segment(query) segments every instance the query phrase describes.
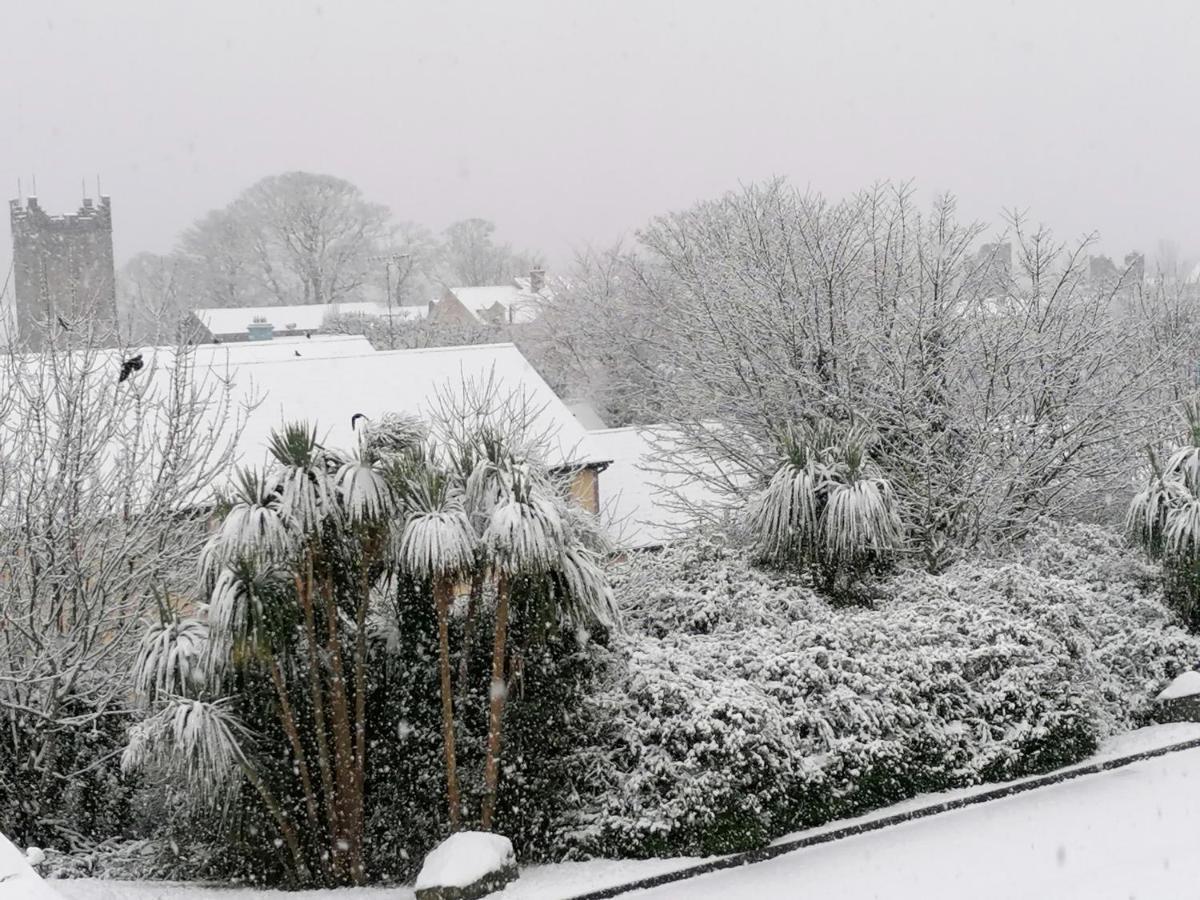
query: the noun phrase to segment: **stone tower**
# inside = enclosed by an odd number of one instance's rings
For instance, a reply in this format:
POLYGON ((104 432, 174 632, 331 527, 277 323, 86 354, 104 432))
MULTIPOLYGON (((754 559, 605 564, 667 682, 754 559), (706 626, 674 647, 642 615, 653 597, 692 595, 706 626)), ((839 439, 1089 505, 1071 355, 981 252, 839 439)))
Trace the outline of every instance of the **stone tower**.
POLYGON ((46 334, 58 329, 58 316, 83 335, 90 329, 94 340, 102 344, 115 344, 117 320, 110 197, 100 196, 98 205, 87 199, 74 215, 50 216, 40 207, 36 198, 9 201, 13 250, 16 339, 32 349, 40 349, 46 334))

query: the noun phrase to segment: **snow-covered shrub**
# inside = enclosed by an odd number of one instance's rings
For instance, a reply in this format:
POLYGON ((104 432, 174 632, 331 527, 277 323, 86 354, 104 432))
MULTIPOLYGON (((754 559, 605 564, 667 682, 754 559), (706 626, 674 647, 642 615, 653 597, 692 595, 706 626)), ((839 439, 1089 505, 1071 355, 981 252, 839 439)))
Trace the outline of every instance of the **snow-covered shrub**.
POLYGON ((1093 751, 1098 738, 1136 723, 1153 688, 1200 658, 1200 642, 1174 624, 1141 564, 1102 529, 1043 525, 1015 558, 958 564, 942 575, 905 572, 882 585, 888 597, 875 609, 835 610, 800 581, 754 568, 740 552, 700 543, 629 559, 616 572, 615 585, 629 628, 609 644, 601 683, 588 702, 599 738, 575 756, 588 795, 566 824, 567 840, 586 852, 627 855, 724 852, 759 845, 782 833, 934 790, 1020 776, 1076 761, 1093 751))

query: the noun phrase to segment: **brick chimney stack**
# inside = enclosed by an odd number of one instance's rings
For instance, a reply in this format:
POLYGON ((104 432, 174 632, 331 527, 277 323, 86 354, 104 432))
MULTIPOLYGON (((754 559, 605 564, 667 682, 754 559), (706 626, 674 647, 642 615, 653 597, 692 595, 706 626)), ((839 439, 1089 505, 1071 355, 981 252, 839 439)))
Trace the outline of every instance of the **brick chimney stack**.
POLYGON ((539 267, 531 270, 529 275, 530 289, 531 293, 539 293, 543 288, 545 284, 545 270, 539 267))

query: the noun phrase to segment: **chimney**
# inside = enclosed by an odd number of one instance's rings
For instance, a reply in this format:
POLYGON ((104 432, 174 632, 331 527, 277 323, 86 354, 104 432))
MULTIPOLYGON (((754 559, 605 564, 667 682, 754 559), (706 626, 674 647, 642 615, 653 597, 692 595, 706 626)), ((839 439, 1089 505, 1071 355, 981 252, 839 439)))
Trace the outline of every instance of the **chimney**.
POLYGON ((545 270, 539 267, 531 270, 529 274, 530 290, 533 293, 539 293, 543 288, 545 284, 545 270))
POLYGON ((273 336, 274 328, 273 324, 266 321, 265 317, 257 316, 247 327, 248 334, 246 338, 250 341, 255 341, 272 340, 273 336))

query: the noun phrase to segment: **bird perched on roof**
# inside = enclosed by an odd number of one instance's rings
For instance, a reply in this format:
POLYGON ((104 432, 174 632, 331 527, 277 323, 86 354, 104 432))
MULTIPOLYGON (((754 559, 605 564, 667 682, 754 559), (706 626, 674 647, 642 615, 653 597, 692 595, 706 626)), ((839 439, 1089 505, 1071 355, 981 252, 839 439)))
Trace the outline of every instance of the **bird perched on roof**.
POLYGON ((306 339, 311 339, 312 335, 311 331, 306 331, 305 334, 306 339))
POLYGON ((302 355, 301 354, 298 350, 294 350, 294 354, 296 357, 300 357, 302 355))
POLYGON ((120 371, 119 379, 119 383, 125 381, 135 372, 143 369, 143 357, 141 353, 138 354, 123 361, 120 371))
POLYGON ((356 424, 357 420, 361 418, 366 422, 369 422, 369 418, 365 414, 359 413, 355 413, 351 418, 351 424, 352 430, 356 430, 356 424))

